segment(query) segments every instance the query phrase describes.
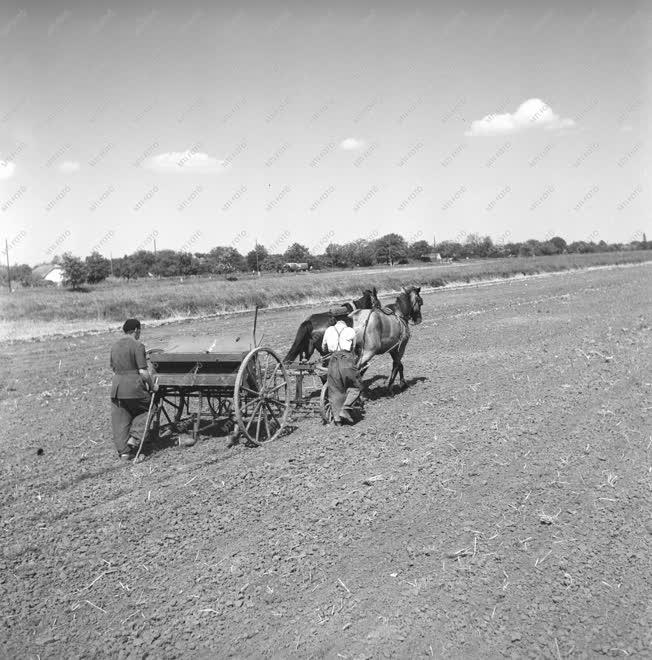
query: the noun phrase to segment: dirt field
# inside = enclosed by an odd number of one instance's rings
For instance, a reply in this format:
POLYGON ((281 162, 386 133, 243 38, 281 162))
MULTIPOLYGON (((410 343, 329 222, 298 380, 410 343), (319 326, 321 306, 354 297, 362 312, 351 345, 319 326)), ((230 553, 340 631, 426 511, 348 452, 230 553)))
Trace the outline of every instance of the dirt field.
MULTIPOLYGON (((650 515, 652 347, 652 267, 577 273, 425 295, 424 323, 414 329, 404 364, 410 388, 389 398, 374 375, 389 373, 389 358, 378 359, 366 376, 373 381, 365 419, 352 428, 323 427, 317 415, 296 417, 293 433, 263 448, 230 447, 221 437, 203 440, 191 448, 165 447, 134 468, 118 463, 110 440, 107 355, 113 336, 107 334, 1 346, 2 492, 3 554, 0 565, 1 624, 0 656, 7 658, 184 657, 551 657, 650 656, 652 621, 650 599, 652 519, 650 515)), ((285 350, 306 310, 260 314, 266 344, 285 350)), ((206 333, 250 321, 240 317, 143 329, 147 345, 173 335, 206 333)))

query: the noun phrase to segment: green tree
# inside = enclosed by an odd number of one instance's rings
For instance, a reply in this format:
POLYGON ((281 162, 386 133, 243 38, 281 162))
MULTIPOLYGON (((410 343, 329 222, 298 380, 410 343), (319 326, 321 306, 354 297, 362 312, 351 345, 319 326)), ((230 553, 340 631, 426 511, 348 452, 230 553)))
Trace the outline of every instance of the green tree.
POLYGON ((568 252, 573 253, 591 253, 596 251, 596 245, 592 242, 579 241, 575 241, 568 245, 568 252))
POLYGON ((503 256, 515 256, 518 254, 521 244, 516 242, 510 242, 504 244, 503 249, 503 256))
POLYGON ((91 255, 86 257, 85 262, 87 270, 87 279, 90 284, 98 283, 106 279, 110 273, 110 262, 95 250, 91 255))
POLYGON ((487 235, 482 238, 477 250, 477 256, 485 258, 491 257, 495 251, 495 247, 491 237, 487 235))
POLYGON ((430 260, 428 256, 432 250, 431 246, 428 241, 424 240, 419 240, 409 245, 408 256, 412 259, 425 261, 430 260))
POLYGON ((286 261, 282 255, 278 254, 267 255, 263 261, 259 263, 260 268, 262 271, 273 272, 279 272, 282 268, 286 261))
POLYGON ((548 241, 554 245, 558 253, 563 253, 567 250, 567 245, 566 241, 562 238, 558 236, 554 236, 548 241))
POLYGON ((463 257, 463 246, 459 242, 451 241, 443 241, 437 244, 437 250, 443 258, 454 259, 458 260, 463 257))
POLYGON ((338 268, 345 268, 354 265, 348 261, 345 247, 341 245, 331 243, 326 248, 323 260, 327 267, 338 268))
POLYGON ((196 267, 196 271, 198 275, 206 275, 211 273, 210 262, 209 263, 208 253, 197 252, 193 254, 193 261, 196 267))
POLYGON ((559 254, 558 247, 551 241, 546 241, 539 244, 540 254, 547 256, 559 254))
POLYGON ((246 265, 244 258, 234 247, 228 246, 217 246, 210 250, 207 257, 211 272, 218 274, 223 274, 246 270, 246 265))
POLYGON ((525 243, 526 246, 530 248, 534 256, 540 256, 544 254, 543 243, 535 239, 528 239, 525 243))
POLYGON ((342 258, 348 266, 360 266, 365 267, 374 265, 376 262, 375 246, 365 239, 359 239, 348 243, 341 246, 342 250, 342 258))
POLYGON ((468 257, 474 257, 483 258, 491 256, 494 252, 494 245, 490 236, 481 237, 478 233, 470 233, 466 238, 463 251, 463 256, 468 257))
POLYGON ((300 244, 295 242, 287 249, 283 255, 286 262, 301 263, 307 263, 311 256, 308 248, 300 244))
POLYGON ((173 250, 167 249, 157 251, 154 264, 152 266, 151 270, 152 274, 161 277, 170 277, 179 275, 179 263, 178 254, 173 250))
POLYGON ((147 277, 150 272, 153 273, 156 260, 156 256, 153 251, 140 250, 130 255, 124 257, 126 258, 128 263, 124 265, 128 270, 130 274, 130 277, 136 278, 141 277, 147 277))
POLYGON ((178 270, 179 275, 186 276, 196 275, 199 271, 199 262, 191 253, 185 252, 177 252, 178 270))
POLYGON ((376 254, 376 259, 381 262, 392 265, 408 257, 408 247, 404 238, 396 233, 391 233, 383 236, 373 242, 373 246, 376 254))
POLYGON ((131 264, 131 259, 127 254, 122 257, 118 257, 113 260, 113 270, 115 277, 122 278, 129 280, 134 276, 132 271, 131 264))
POLYGON ((87 280, 87 276, 88 276, 86 264, 79 258, 72 255, 71 253, 67 252, 62 255, 62 265, 64 273, 64 284, 71 287, 73 290, 80 289, 87 280))
MULTIPOLYGON (((31 267, 26 264, 17 265, 11 266, 11 276, 12 282, 20 282, 21 285, 26 286, 32 286, 35 282, 31 267)), ((0 277, 1 280, 6 282, 7 276, 6 266, 3 270, 3 277, 0 277)))
POLYGON ((255 249, 249 252, 246 257, 246 261, 247 265, 250 270, 255 271, 260 268, 262 263, 269 255, 268 251, 263 245, 257 244, 255 249))

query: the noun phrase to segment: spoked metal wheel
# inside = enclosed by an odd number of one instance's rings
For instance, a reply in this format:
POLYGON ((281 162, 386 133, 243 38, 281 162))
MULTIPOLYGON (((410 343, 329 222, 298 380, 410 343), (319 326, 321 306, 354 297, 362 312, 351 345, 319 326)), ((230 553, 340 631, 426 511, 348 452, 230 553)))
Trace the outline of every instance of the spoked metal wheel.
POLYGON ((290 409, 290 384, 285 366, 277 355, 270 348, 258 347, 247 355, 240 366, 236 379, 234 391, 234 409, 239 428, 249 441, 259 446, 264 441, 276 439, 282 432, 286 424, 290 409))
POLYGON ((331 405, 328 394, 328 384, 324 383, 321 390, 320 401, 320 412, 322 419, 324 423, 328 424, 332 423, 334 418, 331 405))

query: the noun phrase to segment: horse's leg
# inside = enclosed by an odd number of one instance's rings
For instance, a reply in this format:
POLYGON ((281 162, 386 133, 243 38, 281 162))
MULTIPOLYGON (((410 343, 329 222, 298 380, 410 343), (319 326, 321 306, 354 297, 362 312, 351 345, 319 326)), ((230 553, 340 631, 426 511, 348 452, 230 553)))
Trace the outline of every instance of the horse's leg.
POLYGON ((404 370, 402 360, 407 345, 407 341, 401 344, 397 349, 398 361, 398 372, 400 381, 400 385, 402 389, 406 388, 407 384, 404 378, 404 370))
POLYGON ((404 371, 402 362, 402 358, 405 350, 405 343, 391 350, 390 353, 393 363, 392 371, 387 383, 387 389, 391 390, 392 386, 397 375, 399 376, 400 384, 401 388, 405 388, 407 384, 404 378, 404 371))
MULTIPOLYGON (((322 359, 317 361, 320 362, 321 366, 327 369, 328 365, 329 359, 325 359, 325 355, 326 357, 328 351, 322 350, 321 344, 316 344, 315 345, 313 341, 313 350, 317 350, 322 359)), ((327 381, 327 375, 322 373, 319 377, 323 386, 327 381)))
POLYGON ((397 348, 395 348, 390 351, 390 355, 392 359, 392 370, 390 375, 386 383, 386 389, 390 392, 392 388, 394 381, 396 377, 399 372, 401 365, 399 356, 397 348))
POLYGON ((357 367, 359 374, 366 370, 371 359, 375 355, 374 351, 369 349, 365 349, 361 354, 359 359, 357 363, 357 367))
POLYGON ((366 398, 369 390, 368 386, 362 379, 369 365, 371 359, 374 355, 373 351, 367 349, 363 351, 356 365, 359 377, 361 388, 361 394, 366 398))

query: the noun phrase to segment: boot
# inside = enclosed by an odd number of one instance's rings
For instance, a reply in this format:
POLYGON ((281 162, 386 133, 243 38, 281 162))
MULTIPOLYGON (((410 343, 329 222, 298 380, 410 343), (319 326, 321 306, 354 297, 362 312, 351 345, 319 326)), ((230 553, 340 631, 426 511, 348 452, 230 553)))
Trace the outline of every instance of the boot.
POLYGON ((352 424, 353 424, 353 419, 348 410, 347 410, 343 408, 340 412, 339 417, 340 421, 346 421, 352 424))

